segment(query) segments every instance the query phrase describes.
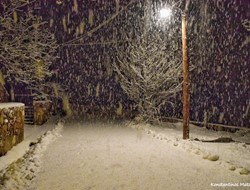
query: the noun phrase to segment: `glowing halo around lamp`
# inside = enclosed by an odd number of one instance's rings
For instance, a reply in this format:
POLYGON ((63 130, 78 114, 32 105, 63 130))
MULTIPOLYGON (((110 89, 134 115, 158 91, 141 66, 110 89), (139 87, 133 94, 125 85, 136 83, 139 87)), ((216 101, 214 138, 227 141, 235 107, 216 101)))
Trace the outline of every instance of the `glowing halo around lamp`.
POLYGON ((160 18, 170 18, 171 14, 172 14, 172 10, 169 8, 164 8, 160 10, 160 18))

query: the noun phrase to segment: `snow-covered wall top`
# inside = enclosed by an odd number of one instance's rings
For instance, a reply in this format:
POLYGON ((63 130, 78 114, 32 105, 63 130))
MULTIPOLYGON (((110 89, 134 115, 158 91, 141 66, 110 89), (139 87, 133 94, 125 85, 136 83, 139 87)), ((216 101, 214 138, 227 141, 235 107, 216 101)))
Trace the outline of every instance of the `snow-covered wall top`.
POLYGON ((21 107, 26 106, 22 103, 14 102, 8 102, 6 103, 0 103, 0 109, 8 108, 17 107, 21 107))
POLYGON ((38 103, 45 104, 53 102, 50 100, 42 100, 44 101, 40 100, 42 101, 34 101, 34 103, 38 103))

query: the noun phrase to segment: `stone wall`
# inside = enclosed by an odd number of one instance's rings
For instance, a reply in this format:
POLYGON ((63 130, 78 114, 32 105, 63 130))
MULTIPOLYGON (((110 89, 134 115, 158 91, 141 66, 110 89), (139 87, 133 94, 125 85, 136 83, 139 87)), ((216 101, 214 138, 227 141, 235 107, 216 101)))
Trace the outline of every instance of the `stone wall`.
POLYGON ((19 143, 23 140, 24 136, 24 104, 22 103, 0 103, 0 156, 4 155, 5 154, 15 145, 19 143))

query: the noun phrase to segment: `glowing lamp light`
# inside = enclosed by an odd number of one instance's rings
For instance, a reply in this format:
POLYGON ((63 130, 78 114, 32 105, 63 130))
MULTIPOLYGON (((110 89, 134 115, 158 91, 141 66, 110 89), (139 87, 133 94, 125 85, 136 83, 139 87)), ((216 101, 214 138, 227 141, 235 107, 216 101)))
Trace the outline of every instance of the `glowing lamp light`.
POLYGON ((165 9, 161 9, 160 12, 160 18, 169 18, 171 16, 172 12, 173 11, 169 8, 163 8, 165 9))

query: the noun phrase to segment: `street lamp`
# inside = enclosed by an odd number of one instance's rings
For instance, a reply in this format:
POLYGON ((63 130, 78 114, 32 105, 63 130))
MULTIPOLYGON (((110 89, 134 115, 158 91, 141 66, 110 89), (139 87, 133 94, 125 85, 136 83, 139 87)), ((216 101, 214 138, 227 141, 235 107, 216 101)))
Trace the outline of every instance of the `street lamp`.
MULTIPOLYGON (((184 12, 182 11, 181 10, 182 14, 182 49, 183 57, 182 55, 183 65, 183 139, 188 139, 189 137, 189 113, 190 107, 189 96, 189 92, 188 85, 189 87, 188 78, 189 74, 188 65, 187 45, 186 24, 186 16, 184 12)), ((160 17, 163 18, 170 18, 172 11, 170 8, 165 8, 160 10, 160 17)))

